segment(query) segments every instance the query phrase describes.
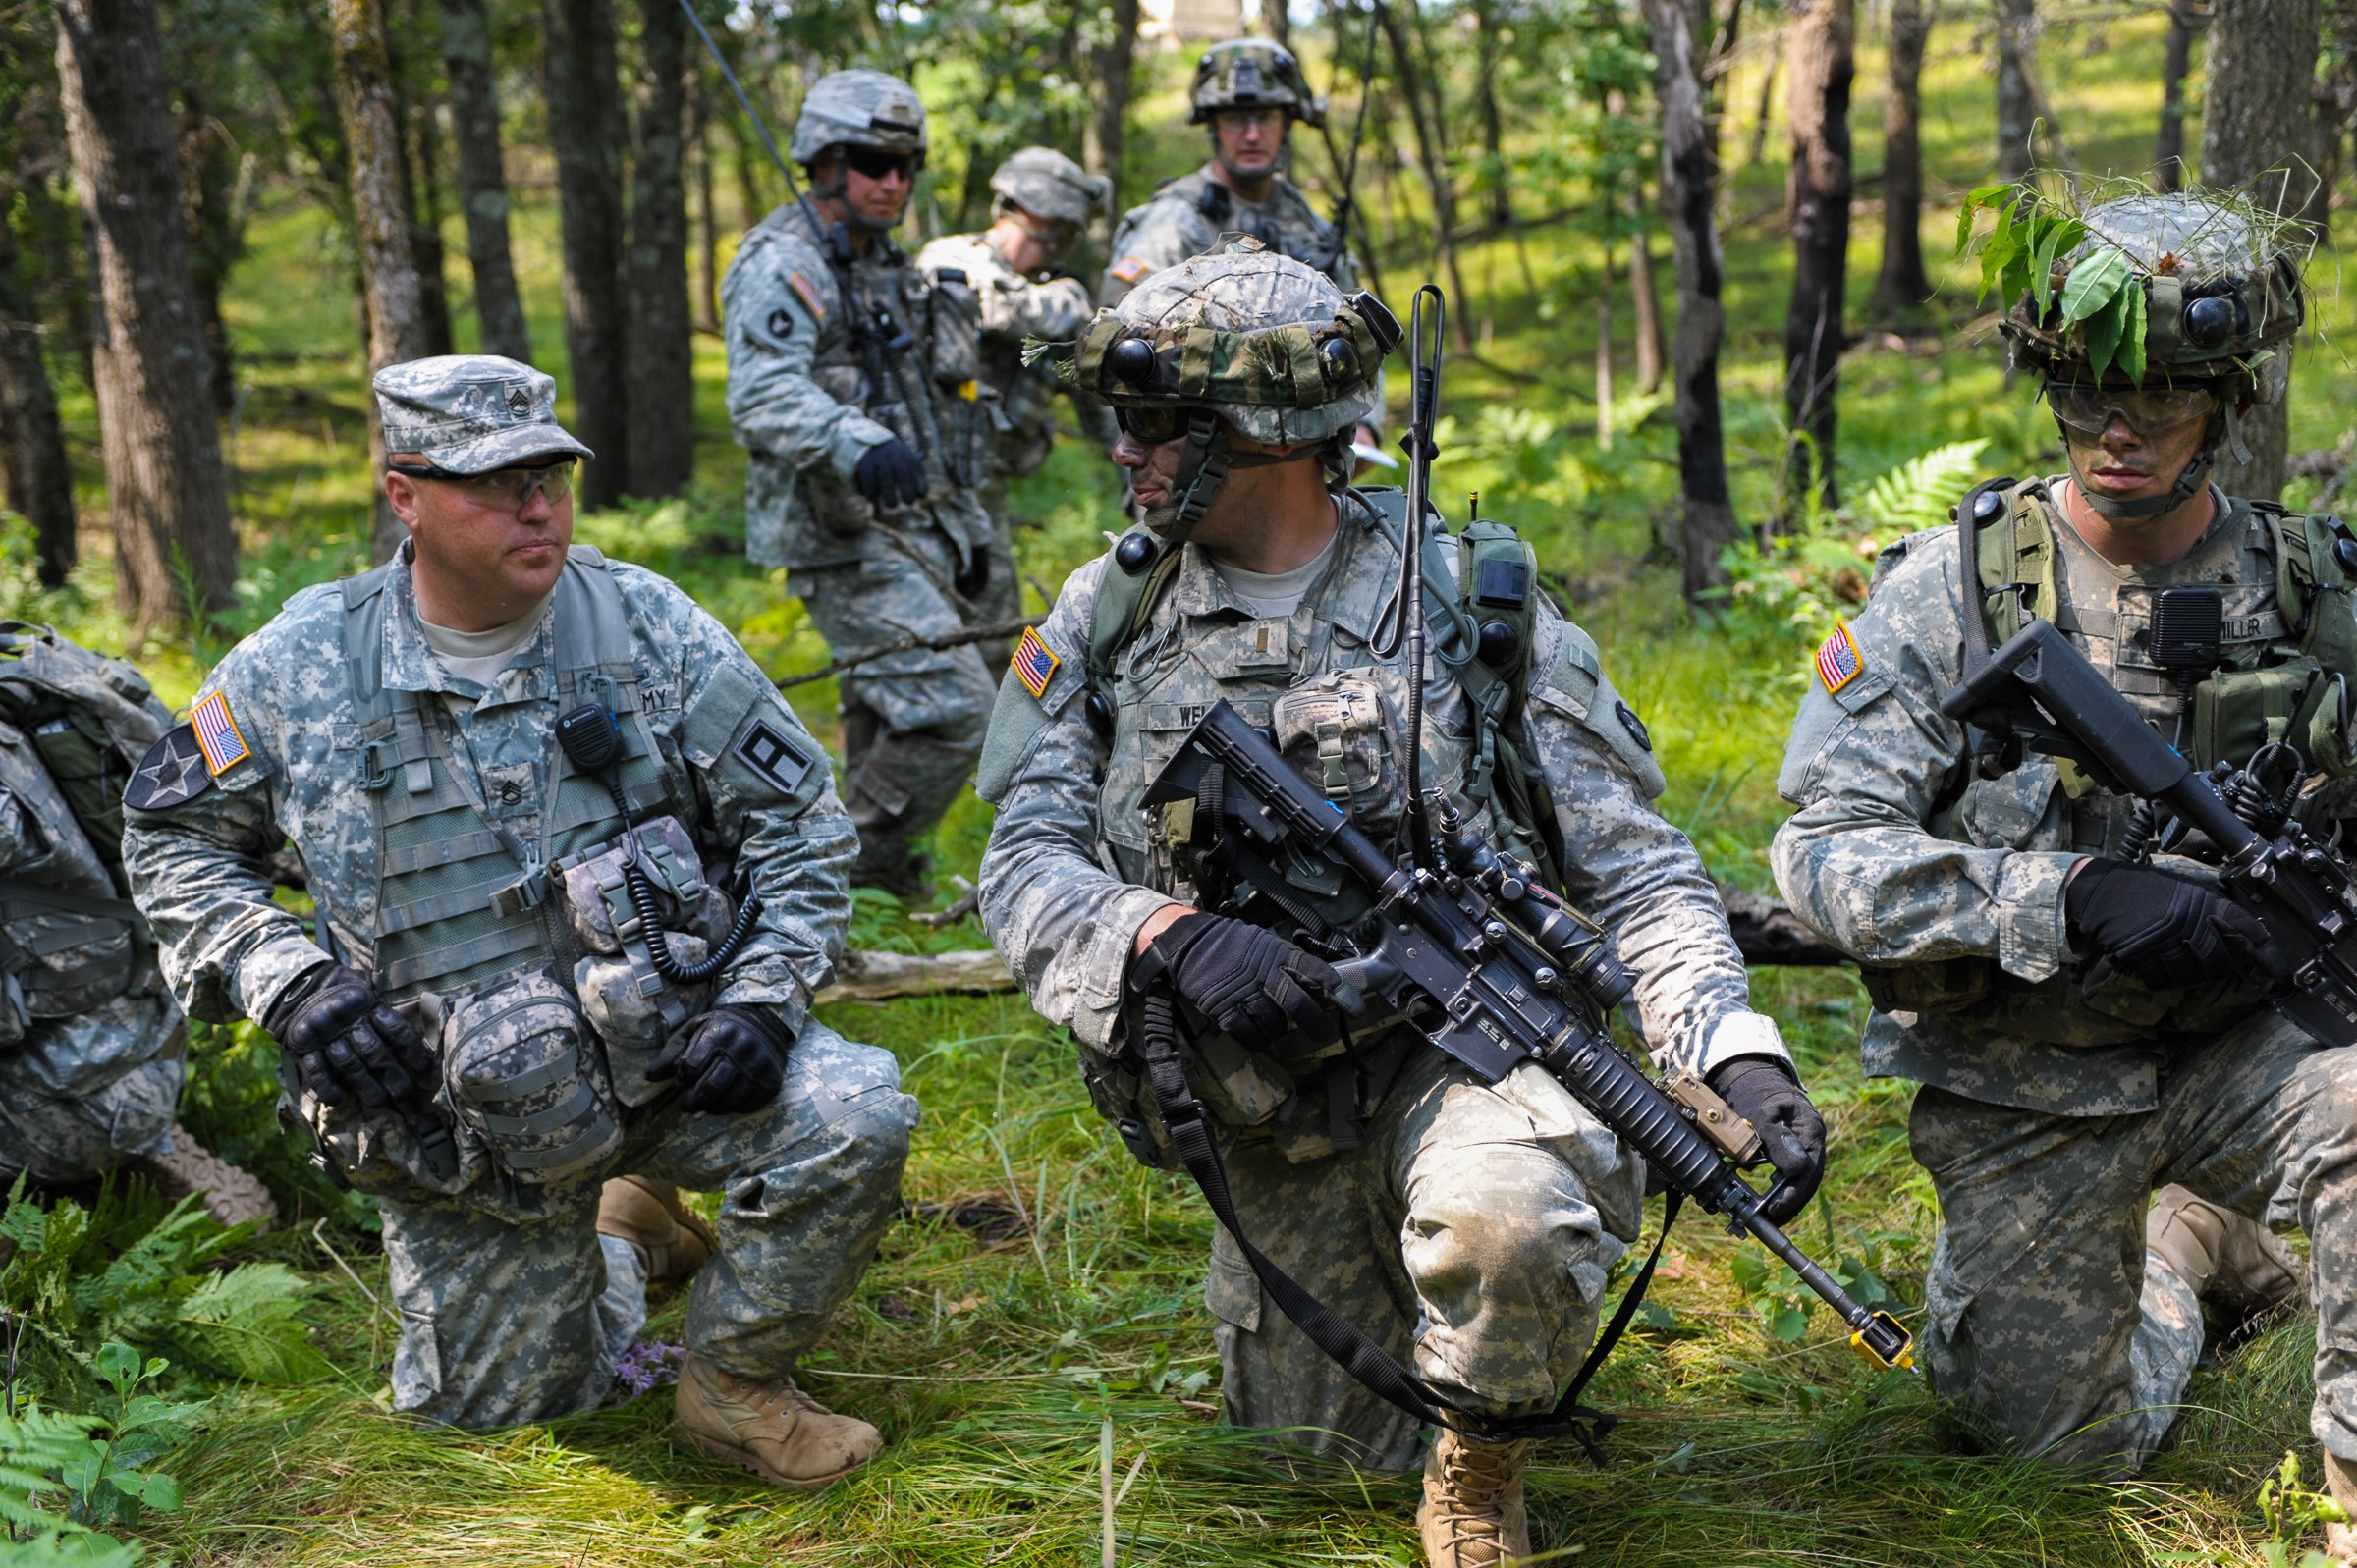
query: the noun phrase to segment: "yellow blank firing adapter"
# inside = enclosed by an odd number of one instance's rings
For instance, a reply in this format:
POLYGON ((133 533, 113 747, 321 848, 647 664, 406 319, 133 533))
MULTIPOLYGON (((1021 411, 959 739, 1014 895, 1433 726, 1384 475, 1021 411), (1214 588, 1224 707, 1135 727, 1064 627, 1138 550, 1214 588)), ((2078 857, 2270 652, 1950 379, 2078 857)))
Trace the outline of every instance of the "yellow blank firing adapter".
POLYGON ((1887 1357, 1869 1341, 1867 1328, 1862 1328, 1852 1334, 1849 1341, 1852 1348, 1880 1370, 1911 1370, 1914 1365, 1912 1354, 1912 1335, 1887 1312, 1877 1311, 1872 1314, 1872 1327, 1879 1330, 1887 1339, 1895 1341, 1897 1349, 1887 1357))

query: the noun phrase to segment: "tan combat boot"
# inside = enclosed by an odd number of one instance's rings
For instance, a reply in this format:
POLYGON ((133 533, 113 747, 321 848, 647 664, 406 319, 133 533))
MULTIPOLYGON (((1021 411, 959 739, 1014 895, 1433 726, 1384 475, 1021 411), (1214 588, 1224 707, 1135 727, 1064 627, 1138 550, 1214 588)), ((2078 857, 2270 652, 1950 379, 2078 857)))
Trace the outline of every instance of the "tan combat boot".
POLYGON ((2147 1245, 2194 1288, 2195 1294, 2228 1325, 2239 1326, 2295 1295, 2304 1287, 2305 1270, 2301 1260, 2262 1224, 2174 1185, 2163 1189, 2147 1216, 2147 1245))
POLYGON ((636 1250, 651 1283, 675 1283, 691 1277, 718 1247, 717 1233, 711 1223, 683 1204, 675 1184, 631 1174, 606 1181, 601 1191, 596 1232, 625 1240, 636 1250))
POLYGON ((674 1433, 680 1440, 717 1460, 756 1474, 779 1487, 817 1490, 871 1460, 884 1447, 880 1432, 863 1421, 830 1412, 799 1389, 791 1378, 757 1380, 738 1377, 690 1353, 678 1382, 674 1433))
POLYGON ((204 1149, 184 1127, 173 1126, 171 1153, 143 1158, 137 1164, 167 1202, 175 1202, 193 1193, 201 1196, 206 1211, 224 1227, 253 1220, 258 1230, 267 1230, 278 1217, 277 1205, 266 1187, 255 1177, 204 1149))
POLYGON ((1500 1443, 1471 1440, 1450 1430, 1440 1431, 1427 1460, 1417 1520, 1430 1568, 1498 1568, 1531 1551, 1522 1475, 1528 1440, 1500 1443))
MULTIPOLYGON (((2329 1449, 2323 1453, 2324 1474, 2330 1493, 2353 1519, 2357 1519, 2357 1463, 2340 1459, 2329 1449)), ((2326 1550, 2333 1561, 2347 1568, 2357 1568, 2357 1526, 2332 1523, 2326 1527, 2326 1550)))

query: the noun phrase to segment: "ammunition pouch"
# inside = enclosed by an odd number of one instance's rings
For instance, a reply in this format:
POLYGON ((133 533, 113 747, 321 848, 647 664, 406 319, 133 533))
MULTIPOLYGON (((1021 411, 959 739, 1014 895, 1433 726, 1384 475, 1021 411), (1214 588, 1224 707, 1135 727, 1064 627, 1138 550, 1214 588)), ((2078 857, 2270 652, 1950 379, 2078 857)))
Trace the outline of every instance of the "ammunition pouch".
POLYGON ((663 816, 638 827, 635 852, 627 835, 559 863, 556 870, 569 931, 584 954, 575 965, 574 982, 586 1022, 605 1048, 615 1095, 623 1106, 642 1107, 674 1087, 649 1081, 643 1074, 673 1031, 710 1005, 715 980, 683 987, 666 979, 654 965, 643 923, 626 888, 625 868, 633 855, 651 890, 669 952, 682 964, 699 963, 728 928, 735 911, 728 895, 708 883, 688 834, 675 817, 663 816))
POLYGON ((531 972, 460 1001, 449 1013, 443 1027, 442 1063, 450 1103, 464 1128, 511 1177, 526 1185, 553 1185, 592 1168, 620 1145, 622 1134, 618 1106, 598 1053, 589 1050, 584 1019, 564 988, 549 975, 531 972))

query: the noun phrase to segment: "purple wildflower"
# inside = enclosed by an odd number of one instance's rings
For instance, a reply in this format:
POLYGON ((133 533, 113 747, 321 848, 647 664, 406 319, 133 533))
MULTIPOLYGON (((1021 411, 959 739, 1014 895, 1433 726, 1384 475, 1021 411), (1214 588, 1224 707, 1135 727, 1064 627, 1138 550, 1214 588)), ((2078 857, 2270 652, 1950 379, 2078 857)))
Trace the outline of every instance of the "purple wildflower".
POLYGON ((643 1395, 659 1386, 676 1384, 687 1355, 684 1344, 640 1340, 633 1343, 617 1361, 613 1374, 617 1385, 631 1397, 643 1395))

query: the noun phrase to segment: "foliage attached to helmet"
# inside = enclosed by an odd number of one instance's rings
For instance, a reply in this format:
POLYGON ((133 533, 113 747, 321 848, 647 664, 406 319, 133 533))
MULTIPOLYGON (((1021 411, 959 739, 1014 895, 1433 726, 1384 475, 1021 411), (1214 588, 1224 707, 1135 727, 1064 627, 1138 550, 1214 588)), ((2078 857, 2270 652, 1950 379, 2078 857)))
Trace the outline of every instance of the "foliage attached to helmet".
POLYGON ((1220 111, 1275 107, 1314 127, 1323 124, 1325 105, 1310 92, 1297 60, 1288 50, 1263 39, 1236 39, 1215 45, 1201 56, 1191 90, 1189 124, 1204 124, 1220 111))

